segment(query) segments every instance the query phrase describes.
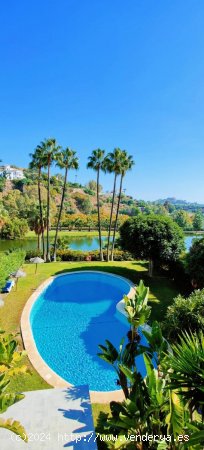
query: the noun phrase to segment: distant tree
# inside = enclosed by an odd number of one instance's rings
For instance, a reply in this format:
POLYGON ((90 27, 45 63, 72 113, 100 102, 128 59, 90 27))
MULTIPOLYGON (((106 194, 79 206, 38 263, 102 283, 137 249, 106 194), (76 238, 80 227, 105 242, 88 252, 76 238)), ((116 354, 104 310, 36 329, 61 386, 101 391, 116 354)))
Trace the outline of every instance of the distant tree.
POLYGON ((46 257, 46 261, 49 262, 51 261, 50 248, 50 240, 49 236, 50 230, 50 173, 51 167, 54 162, 55 161, 59 151, 61 148, 57 143, 56 139, 54 138, 50 138, 45 140, 41 143, 43 160, 43 167, 47 168, 47 236, 46 257))
POLYGON ((41 217, 40 210, 39 206, 34 206, 30 211, 28 217, 28 223, 31 230, 34 231, 37 236, 38 243, 37 246, 38 251, 40 252, 41 248, 41 236, 44 236, 44 231, 46 227, 46 215, 45 210, 42 205, 42 215, 43 215, 42 220, 41 222, 41 217))
POLYGON ((149 259, 149 275, 152 276, 153 271, 153 267, 156 261, 159 264, 163 263, 168 264, 179 259, 180 254, 184 249, 184 238, 183 233, 179 226, 170 218, 165 216, 151 215, 139 215, 139 216, 129 219, 120 227, 120 243, 122 248, 132 253, 137 258, 149 259))
MULTIPOLYGON (((45 247, 44 226, 43 215, 42 198, 41 189, 42 173, 42 169, 45 165, 46 161, 45 160, 45 146, 43 142, 41 144, 37 146, 33 154, 30 154, 31 160, 29 167, 30 171, 34 171, 37 170, 38 172, 37 180, 38 186, 38 197, 40 213, 41 230, 42 236, 43 254, 44 260, 46 257, 45 247)), ((30 173, 30 172, 26 173, 29 177, 30 173)))
POLYGON ((193 221, 193 228, 195 231, 199 231, 203 229, 203 215, 201 211, 197 211, 194 216, 193 221))
POLYGON ((178 211, 174 213, 173 217, 175 221, 182 229, 186 230, 192 227, 189 215, 186 211, 182 210, 178 210, 178 211))
POLYGON ((111 231, 113 219, 113 212, 115 199, 117 178, 120 173, 121 167, 121 160, 122 150, 119 148, 115 148, 112 152, 108 154, 104 160, 104 171, 109 173, 114 174, 113 192, 112 193, 111 208, 109 225, 108 232, 107 255, 107 261, 109 261, 110 254, 110 245, 111 231))
POLYGON ((2 227, 1 232, 1 237, 4 239, 12 240, 21 238, 25 236, 29 229, 27 221, 28 220, 15 218, 16 219, 11 220, 7 220, 2 227))
POLYGON ((118 224, 119 211, 120 207, 122 191, 123 184, 124 178, 127 172, 131 170, 134 164, 135 164, 132 156, 128 154, 126 150, 123 150, 121 153, 120 172, 120 183, 118 199, 116 212, 116 216, 113 234, 112 244, 111 253, 111 259, 113 262, 114 253, 114 249, 116 236, 116 232, 118 224))
MULTIPOLYGON (((86 187, 92 191, 95 191, 96 193, 97 189, 97 182, 94 180, 90 180, 86 185, 86 187)), ((101 184, 99 184, 99 191, 100 193, 103 189, 103 188, 101 184)))
POLYGON ((0 192, 3 192, 5 188, 6 182, 6 177, 3 175, 1 175, 0 178, 0 192))
POLYGON ((195 239, 187 255, 187 269, 190 276, 191 282, 194 288, 204 288, 204 238, 200 239, 195 239))
POLYGON ((88 160, 87 168, 90 168, 97 172, 97 201, 98 221, 99 236, 100 254, 100 258, 102 262, 103 260, 102 239, 101 231, 100 210, 99 188, 100 184, 99 182, 100 178, 100 174, 101 170, 103 170, 105 152, 106 151, 99 148, 92 152, 91 156, 89 156, 88 160))
POLYGON ((54 254, 53 256, 55 262, 56 260, 57 245, 58 233, 61 219, 63 208, 66 193, 67 185, 68 170, 74 169, 77 170, 79 166, 79 161, 75 151, 68 147, 63 150, 60 151, 56 157, 57 166, 60 168, 65 170, 64 177, 63 187, 62 191, 61 202, 58 217, 55 236, 54 245, 54 254))

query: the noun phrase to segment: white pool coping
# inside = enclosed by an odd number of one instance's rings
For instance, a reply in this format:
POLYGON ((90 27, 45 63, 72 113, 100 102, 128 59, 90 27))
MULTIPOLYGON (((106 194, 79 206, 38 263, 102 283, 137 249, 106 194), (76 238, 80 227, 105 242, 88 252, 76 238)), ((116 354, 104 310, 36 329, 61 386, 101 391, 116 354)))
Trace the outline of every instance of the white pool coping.
MULTIPOLYGON (((24 307, 21 317, 21 330, 24 346, 30 361, 33 366, 42 378, 50 385, 55 388, 65 388, 74 386, 68 382, 51 369, 40 355, 36 346, 30 323, 30 314, 33 306, 39 296, 53 281, 56 278, 76 273, 96 273, 108 275, 116 277, 128 282, 130 286, 130 290, 127 296, 130 297, 135 293, 134 284, 128 279, 116 274, 103 271, 81 270, 83 271, 73 271, 53 276, 44 281, 29 298, 24 307)), ((90 396, 92 403, 108 403, 113 400, 116 401, 122 401, 124 397, 122 390, 116 390, 112 391, 90 391, 90 396)))

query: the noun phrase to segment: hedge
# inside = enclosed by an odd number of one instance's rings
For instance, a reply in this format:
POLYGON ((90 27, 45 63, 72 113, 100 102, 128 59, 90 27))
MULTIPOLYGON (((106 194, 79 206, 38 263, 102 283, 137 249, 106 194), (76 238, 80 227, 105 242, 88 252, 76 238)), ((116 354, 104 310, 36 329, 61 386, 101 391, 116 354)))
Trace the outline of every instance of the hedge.
MULTIPOLYGON (((100 255, 99 251, 86 252, 69 250, 58 250, 57 253, 57 260, 60 261, 99 261, 100 259, 100 255)), ((132 261, 133 259, 132 255, 129 252, 115 249, 114 254, 114 261, 132 261)), ((42 255, 39 251, 35 250, 29 250, 26 254, 26 260, 28 260, 33 257, 38 256, 42 257, 42 255)), ((106 253, 104 250, 104 258, 106 261, 106 253)))
POLYGON ((5 253, 0 254, 0 289, 2 289, 6 281, 10 274, 18 269, 19 269, 25 260, 26 252, 22 250, 16 250, 12 252, 7 254, 5 253))

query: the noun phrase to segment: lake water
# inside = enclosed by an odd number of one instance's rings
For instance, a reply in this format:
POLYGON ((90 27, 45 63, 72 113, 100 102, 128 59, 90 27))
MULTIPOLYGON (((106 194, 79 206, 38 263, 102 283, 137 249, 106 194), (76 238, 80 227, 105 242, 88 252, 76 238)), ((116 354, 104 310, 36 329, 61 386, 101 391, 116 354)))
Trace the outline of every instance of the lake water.
MULTIPOLYGON (((84 251, 93 251, 99 249, 99 239, 96 237, 92 237, 86 236, 88 237, 84 237, 74 238, 70 237, 69 249, 73 250, 84 251)), ((0 251, 12 250, 17 248, 27 250, 32 250, 37 248, 37 239, 23 239, 21 240, 0 240, 0 251)), ((202 236, 189 235, 185 237, 185 243, 187 251, 191 246, 193 239, 197 238, 201 238, 202 236)), ((103 235, 102 239, 104 244, 108 243, 107 242, 107 237, 103 235)))

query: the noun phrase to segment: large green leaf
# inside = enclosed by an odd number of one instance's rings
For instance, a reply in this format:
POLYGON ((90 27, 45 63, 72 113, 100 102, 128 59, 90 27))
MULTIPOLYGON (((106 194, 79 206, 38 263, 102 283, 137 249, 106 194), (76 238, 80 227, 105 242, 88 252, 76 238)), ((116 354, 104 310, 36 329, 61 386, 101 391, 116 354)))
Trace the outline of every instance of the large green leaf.
POLYGON ((28 442, 28 437, 24 428, 19 422, 12 419, 5 419, 5 420, 0 418, 0 428, 4 428, 12 432, 21 437, 21 439, 25 441, 26 442, 28 442))
POLYGON ((166 417, 166 423, 168 426, 168 430, 169 434, 173 433, 175 437, 179 435, 184 433, 184 407, 181 400, 180 396, 174 391, 170 391, 170 411, 168 415, 166 417))

